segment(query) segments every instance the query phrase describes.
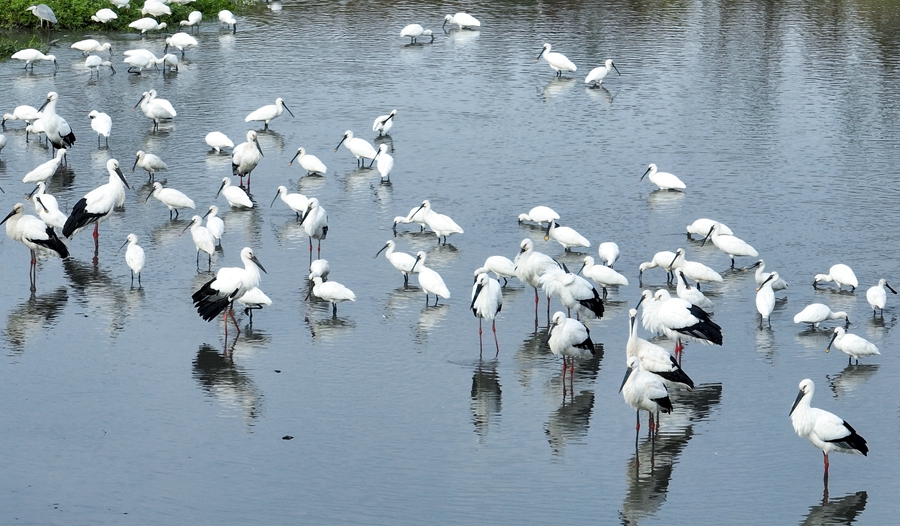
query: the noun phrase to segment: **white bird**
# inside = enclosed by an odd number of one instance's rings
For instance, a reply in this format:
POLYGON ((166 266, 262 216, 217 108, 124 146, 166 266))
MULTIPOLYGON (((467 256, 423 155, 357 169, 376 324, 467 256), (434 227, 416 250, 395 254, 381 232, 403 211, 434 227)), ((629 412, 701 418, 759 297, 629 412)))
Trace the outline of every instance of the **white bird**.
POLYGON ((66 148, 61 148, 56 152, 56 156, 52 159, 43 163, 25 175, 22 181, 24 183, 34 183, 46 181, 52 177, 57 171, 62 163, 66 152, 66 148))
POLYGON ((761 285, 756 288, 757 292, 756 297, 756 307, 761 316, 760 328, 763 320, 767 320, 771 328, 771 321, 770 316, 774 309, 775 303, 775 299, 773 285, 779 277, 777 272, 772 272, 761 285))
POLYGON ((604 299, 607 295, 607 287, 616 286, 628 286, 628 281, 624 276, 611 268, 603 265, 596 265, 592 256, 585 256, 579 273, 581 273, 601 286, 604 299))
POLYGON ((107 219, 109 215, 114 209, 123 205, 125 200, 125 188, 131 188, 120 168, 119 162, 115 159, 108 159, 107 164, 107 169, 109 173, 109 179, 108 183, 93 189, 75 204, 64 226, 62 233, 66 238, 70 238, 76 232, 93 223, 95 227, 93 235, 95 243, 99 235, 98 231, 99 223, 107 219))
POLYGON ((722 276, 711 268, 701 263, 693 261, 689 261, 685 259, 685 250, 682 248, 678 248, 672 261, 669 266, 673 269, 678 268, 682 270, 684 276, 697 282, 723 282, 722 276))
POLYGON ((250 325, 252 328, 252 314, 253 310, 259 310, 272 304, 272 300, 264 293, 257 286, 245 292, 241 297, 237 298, 237 301, 245 306, 244 313, 249 316, 250 321, 250 325))
POLYGON ((10 239, 21 242, 30 249, 31 257, 31 266, 34 267, 36 263, 36 252, 40 250, 54 253, 65 260, 69 255, 67 247, 58 237, 52 228, 36 217, 24 214, 25 208, 22 203, 16 203, 11 211, 0 223, 6 223, 6 231, 10 239))
MULTIPOLYGON (((255 255, 252 249, 246 247, 241 250, 241 258, 245 268, 233 267, 223 267, 217 272, 216 277, 206 283, 191 296, 199 315, 206 321, 210 321, 228 308, 235 326, 239 334, 240 330, 234 316, 233 311, 230 307, 236 299, 244 295, 250 290, 259 286, 260 278, 259 270, 266 271, 255 255)), ((227 317, 226 319, 226 332, 227 330, 227 317)))
POLYGON ((11 114, 10 113, 4 114, 0 123, 3 127, 7 121, 16 120, 21 120, 27 123, 40 119, 41 113, 34 107, 27 105, 20 105, 15 108, 11 114))
POLYGON ((669 251, 661 251, 654 254, 653 258, 648 262, 644 262, 639 265, 639 284, 642 283, 642 278, 643 272, 649 269, 659 267, 667 271, 667 283, 671 281, 673 264, 677 256, 676 253, 669 251))
POLYGON ((392 128, 394 123, 394 118, 398 110, 394 109, 387 115, 378 116, 374 121, 372 130, 378 132, 379 136, 387 135, 392 128))
MULTIPOLYGON (((686 230, 688 239, 692 239, 692 235, 704 237, 709 233, 709 231, 717 221, 706 218, 699 218, 690 225, 687 225, 686 230)), ((725 224, 718 222, 720 235, 734 235, 730 228, 725 225, 725 224)))
POLYGON ((590 247, 590 243, 586 238, 570 227, 560 226, 554 221, 550 221, 543 240, 548 241, 551 237, 564 247, 564 251, 570 251, 571 247, 590 247))
POLYGON ((344 301, 355 301, 356 297, 352 290, 337 282, 333 281, 323 282, 321 277, 317 276, 313 278, 314 285, 312 289, 312 294, 319 298, 332 303, 333 309, 333 316, 336 317, 337 311, 337 304, 344 301))
POLYGON ((519 223, 526 221, 534 222, 541 226, 546 222, 549 223, 561 218, 555 211, 548 207, 544 206, 536 206, 527 213, 519 214, 518 219, 519 223))
POLYGON ((45 4, 40 4, 36 5, 33 5, 27 8, 26 11, 31 11, 34 16, 38 17, 42 28, 44 20, 48 22, 48 29, 50 24, 51 23, 55 24, 58 22, 54 12, 50 7, 45 4))
POLYGON ((570 311, 575 310, 576 314, 588 318, 601 318, 605 309, 598 291, 585 279, 570 272, 564 265, 563 268, 555 267, 548 268, 540 275, 539 280, 543 290, 549 295, 558 297, 563 305, 570 311))
POLYGON ((380 144, 378 153, 376 153, 377 163, 377 169, 381 175, 382 182, 389 181, 389 177, 394 165, 394 159, 391 155, 387 153, 388 145, 384 143, 380 144))
POLYGON ((493 273, 497 279, 504 278, 504 288, 508 282, 508 278, 512 278, 516 277, 516 267, 513 261, 503 256, 496 255, 494 256, 489 256, 481 267, 475 271, 475 277, 482 272, 489 273, 493 273))
POLYGON ((111 54, 112 53, 111 44, 107 42, 102 44, 98 41, 94 39, 86 39, 74 43, 69 47, 81 51, 83 55, 87 55, 93 52, 107 51, 111 54))
POLYGON ((116 72, 111 62, 107 60, 102 60, 102 58, 96 55, 89 55, 85 60, 85 66, 91 70, 91 78, 95 71, 99 79, 99 69, 102 65, 110 68, 113 74, 117 73, 116 72))
POLYGON ((224 177, 220 188, 216 194, 216 199, 220 193, 224 196, 232 208, 252 208, 253 204, 247 194, 240 188, 231 185, 231 179, 228 177, 224 177))
POLYGON ((33 192, 34 207, 40 218, 49 226, 62 229, 68 217, 59 210, 58 202, 54 196, 46 192, 46 184, 42 181, 37 182, 35 193, 33 192))
POLYGON ((834 330, 834 335, 826 348, 826 352, 829 352, 832 345, 839 350, 848 356, 848 366, 851 365, 851 360, 855 358, 857 366, 859 363, 859 358, 877 355, 881 354, 878 349, 874 344, 863 338, 853 334, 846 333, 845 329, 837 326, 834 330))
POLYGON ((430 268, 425 266, 426 254, 424 251, 417 251, 416 260, 411 271, 417 273, 420 286, 426 294, 426 306, 428 303, 428 294, 435 294, 435 306, 437 306, 439 296, 445 299, 449 299, 450 293, 439 273, 430 268))
POLYGON ((224 24, 232 27, 233 31, 233 34, 236 34, 236 21, 235 17, 231 11, 227 10, 221 10, 218 14, 218 18, 221 24, 224 24))
POLYGON ((395 242, 389 239, 385 244, 373 257, 374 260, 381 252, 386 250, 385 255, 389 262, 394 268, 402 273, 404 280, 404 285, 408 284, 409 275, 412 271, 416 263, 416 258, 407 253, 401 252, 395 250, 395 242))
POLYGON ((810 323, 813 329, 818 328, 819 324, 827 320, 843 318, 847 326, 849 323, 849 318, 846 312, 842 311, 835 312, 831 311, 829 307, 820 303, 813 303, 806 307, 794 317, 794 323, 810 323))
MULTIPOLYGON (((129 66, 127 72, 135 74, 140 74, 142 70, 153 66, 158 68, 159 60, 153 53, 147 50, 139 49, 134 50, 128 50, 124 53, 125 57, 123 62, 129 66)), ((143 98, 138 104, 139 105, 143 102, 143 98)), ((148 97, 150 92, 145 92, 148 97)), ((172 117, 163 117, 167 119, 172 117)))
POLYGON ((323 281, 327 281, 327 278, 330 273, 330 265, 328 261, 324 259, 316 259, 311 262, 309 267, 310 273, 308 278, 311 282, 316 276, 321 277, 323 281))
POLYGON ((218 215, 219 208, 215 205, 211 205, 206 214, 202 217, 206 218, 206 227, 216 240, 218 246, 221 246, 221 239, 225 230, 225 225, 223 220, 218 215))
POLYGON ((50 54, 46 55, 35 49, 29 48, 18 51, 10 57, 11 59, 24 61, 25 64, 24 69, 28 69, 30 64, 32 71, 35 62, 41 60, 54 62, 53 63, 58 70, 58 64, 54 55, 50 54))
POLYGON ((181 192, 172 188, 164 188, 160 182, 154 182, 152 191, 145 200, 145 204, 151 196, 157 199, 169 208, 170 220, 172 219, 172 212, 175 212, 174 219, 178 219, 179 209, 189 208, 194 210, 195 206, 194 201, 181 192))
POLYGON ((758 256, 758 252, 750 245, 738 237, 731 235, 721 235, 716 223, 710 229, 706 239, 701 243, 701 247, 704 245, 707 239, 711 239, 714 245, 731 257, 731 269, 735 268, 735 263, 734 258, 737 256, 747 256, 754 257, 758 256))
POLYGON ((188 225, 183 229, 182 233, 190 229, 193 242, 196 248, 196 262, 198 272, 199 270, 199 254, 201 250, 208 254, 208 270, 211 269, 211 256, 215 250, 215 239, 211 232, 202 224, 202 218, 195 214, 188 225))
POLYGON ((198 41, 192 36, 183 32, 179 32, 165 39, 166 45, 163 53, 166 54, 167 50, 170 45, 180 50, 183 58, 184 54, 185 48, 198 46, 198 41))
MULTIPOLYGON (((541 274, 550 269, 559 267, 558 263, 550 257, 540 252, 534 251, 532 239, 525 238, 520 243, 520 251, 516 256, 514 262, 515 263, 516 275, 520 281, 533 287, 535 292, 535 317, 537 322, 537 311, 539 300, 537 288, 541 286, 540 279, 541 274)), ((549 296, 547 296, 547 309, 549 314, 549 296)))
POLYGON ((177 56, 171 53, 167 53, 163 55, 163 56, 156 60, 157 64, 163 64, 163 72, 165 73, 167 65, 170 72, 173 70, 178 71, 179 60, 177 56))
POLYGON ((245 122, 260 121, 264 121, 264 129, 268 129, 268 125, 270 121, 282 115, 286 109, 293 118, 294 116, 290 109, 285 104, 282 98, 278 97, 275 101, 275 104, 263 106, 252 112, 245 117, 245 122))
POLYGON ((683 388, 691 391, 694 387, 693 381, 682 369, 675 359, 663 348, 637 336, 636 309, 629 309, 629 336, 626 346, 626 358, 637 357, 641 364, 642 369, 659 377, 667 388, 683 388))
MULTIPOLYGON (((655 312, 655 316, 659 329, 668 337, 676 340, 675 355, 680 356, 682 349, 681 338, 708 344, 723 345, 721 327, 710 319, 708 314, 702 309, 681 298, 672 298, 666 289, 660 289, 653 295, 659 304, 655 312)), ((638 305, 644 300, 643 296, 638 305)))
POLYGON ((635 308, 642 307, 641 321, 644 329, 654 334, 658 335, 662 334, 663 330, 658 318, 657 314, 660 304, 656 299, 652 291, 648 289, 644 289, 641 293, 641 298, 635 308))
POLYGON ((32 123, 27 125, 25 129, 26 133, 26 142, 28 139, 30 134, 37 134, 40 142, 42 135, 46 136, 43 126, 43 122, 40 118, 32 123))
MULTIPOLYGON (((756 267, 755 278, 757 285, 761 285, 769 277, 770 273, 765 272, 765 261, 761 259, 749 267, 750 268, 756 267)), ((778 279, 772 280, 771 284, 773 291, 776 291, 785 289, 789 286, 780 276, 778 279)))
POLYGON ((132 287, 135 274, 137 274, 140 289, 141 285, 141 272, 145 263, 145 254, 143 248, 137 245, 137 235, 132 233, 127 236, 126 241, 119 250, 127 245, 125 256, 125 261, 131 271, 131 283, 132 287))
POLYGON ((660 190, 678 190, 686 188, 685 184, 676 176, 667 172, 659 172, 657 167, 654 163, 650 163, 648 168, 644 173, 639 180, 640 182, 646 175, 652 183, 658 186, 660 190))
MULTIPOLYGON (((416 39, 420 36, 431 36, 430 44, 434 41, 433 32, 429 29, 425 29, 419 24, 409 24, 402 29, 400 35, 402 37, 410 37, 410 44, 414 44, 417 43, 416 39)), ((373 127, 373 131, 376 131, 373 127)))
POLYGON ((205 138, 205 143, 213 149, 219 154, 222 149, 234 147, 234 143, 222 132, 215 131, 207 134, 205 138))
POLYGON ((552 47, 549 43, 545 43, 535 62, 538 62, 542 57, 546 61, 555 72, 557 77, 560 77, 564 71, 576 71, 577 67, 563 54, 556 52, 551 52, 552 47))
POLYGON ((844 264, 837 264, 830 267, 828 274, 816 274, 813 285, 815 289, 818 282, 836 282, 839 292, 844 284, 850 287, 853 292, 858 285, 858 281, 852 269, 848 266, 844 264))
POLYGON ((459 29, 469 28, 470 29, 476 28, 481 26, 480 21, 465 12, 459 12, 453 15, 446 15, 442 26, 442 30, 448 23, 452 25, 456 24, 459 29))
POLYGON ((5 135, 0 134, 0 153, 7 146, 8 140, 5 135))
POLYGON ((152 18, 146 17, 134 21, 129 24, 129 27, 140 30, 142 35, 149 31, 153 31, 165 29, 168 25, 165 22, 159 23, 152 18))
POLYGON ((619 390, 628 404, 636 409, 636 432, 640 427, 640 421, 639 414, 641 409, 650 412, 650 427, 651 431, 658 426, 658 412, 671 413, 673 407, 665 385, 660 378, 653 374, 643 370, 640 359, 636 356, 630 356, 627 362, 627 369, 619 390), (657 421, 654 425, 654 413, 657 413, 657 421))
POLYGON ((357 159, 357 167, 362 161, 362 166, 365 167, 365 159, 371 159, 373 163, 377 153, 374 147, 362 138, 354 137, 352 130, 347 130, 344 135, 340 143, 334 148, 335 153, 342 143, 357 159))
POLYGON ((274 205, 275 200, 280 196, 282 201, 293 211, 294 211, 298 219, 301 217, 301 213, 305 213, 308 207, 308 199, 305 195, 298 193, 288 193, 287 187, 282 185, 277 188, 276 196, 273 199, 270 208, 274 205))
POLYGON ((312 259, 312 238, 318 239, 317 258, 321 257, 321 241, 326 238, 328 230, 328 225, 327 212, 320 204, 318 199, 314 197, 308 200, 306 212, 300 217, 300 222, 309 238, 310 262, 312 259))
POLYGON ((574 377, 574 358, 589 358, 595 354, 594 344, 591 339, 589 329, 579 321, 566 317, 563 312, 559 311, 553 315, 548 328, 548 343, 552 353, 556 356, 562 357, 563 361, 562 372, 564 396, 566 389, 565 381, 567 362, 571 362, 570 385, 572 385, 574 377))
POLYGON ((195 26, 199 27, 200 23, 202 20, 202 13, 199 11, 192 11, 188 16, 188 20, 183 20, 178 24, 182 27, 190 27, 192 31, 195 26))
POLYGON ((166 5, 164 3, 157 0, 146 0, 140 11, 142 15, 151 15, 157 17, 165 15, 171 15, 171 9, 166 5))
POLYGON ((95 14, 91 16, 91 20, 95 22, 104 23, 104 24, 118 18, 116 13, 110 9, 106 8, 103 8, 98 10, 95 14))
POLYGON ((239 144, 234 148, 232 156, 232 174, 240 177, 241 183, 243 187, 243 176, 248 178, 247 185, 249 190, 251 172, 256 168, 264 155, 259 144, 257 132, 249 129, 246 136, 247 141, 239 144))
POLYGON ((438 238, 438 243, 441 244, 441 237, 445 238, 442 243, 447 244, 447 237, 456 233, 464 233, 463 229, 451 218, 446 215, 434 212, 431 207, 430 200, 425 199, 420 207, 423 211, 423 220, 428 227, 435 233, 438 238))
POLYGON ((811 408, 811 400, 815 391, 813 380, 805 379, 798 384, 800 390, 790 412, 790 417, 795 431, 799 436, 807 438, 814 446, 822 450, 824 461, 826 478, 828 473, 829 464, 828 453, 835 451, 846 453, 860 453, 866 456, 869 449, 864 438, 857 434, 851 425, 836 415, 818 408, 811 408))
POLYGON ((145 153, 143 150, 139 150, 136 154, 135 162, 132 169, 132 173, 134 173, 136 167, 140 167, 149 173, 149 181, 153 181, 155 172, 162 170, 167 170, 167 164, 154 154, 145 153))
POLYGON ((585 79, 585 84, 592 84, 592 87, 600 87, 600 86, 605 78, 611 70, 615 69, 616 73, 620 75, 620 73, 614 63, 611 59, 607 59, 604 65, 591 70, 585 79))
POLYGON ((674 268, 677 291, 677 296, 708 312, 712 312, 714 308, 712 301, 707 298, 697 287, 690 286, 681 268, 674 268))
POLYGON ((140 107, 145 116, 153 121, 154 125, 154 130, 158 129, 160 121, 166 119, 173 119, 177 114, 174 109, 168 101, 164 99, 159 99, 155 97, 155 90, 148 92, 144 92, 141 99, 135 106, 135 108, 140 107))
POLYGON ((885 306, 887 297, 884 288, 887 287, 893 294, 897 294, 897 291, 892 288, 887 282, 885 278, 879 280, 877 285, 872 287, 867 290, 866 297, 869 304, 873 309, 873 317, 876 313, 876 309, 881 310, 883 316, 883 310, 885 306))
POLYGON ((417 223, 420 227, 420 231, 424 231, 426 227, 426 223, 424 221, 425 211, 420 205, 412 208, 406 216, 396 216, 393 221, 392 231, 397 232, 397 224, 404 223, 402 224, 417 223))
POLYGON ((300 165, 307 173, 307 175, 318 174, 324 175, 327 171, 327 167, 316 156, 306 153, 305 148, 299 147, 296 153, 287 166, 291 166, 294 160, 297 159, 300 165))
POLYGON ((598 247, 598 254, 602 262, 611 269, 620 256, 620 251, 618 245, 613 242, 603 242, 598 247))
POLYGON ((129 0, 110 0, 110 2, 118 8, 130 8, 130 5, 129 0))
POLYGON ((49 92, 45 101, 38 111, 42 112, 42 116, 39 120, 42 122, 45 134, 48 140, 56 149, 72 147, 76 140, 75 136, 66 120, 56 113, 56 107, 59 95, 55 92, 49 92))
POLYGON ((479 335, 480 357, 483 349, 482 336, 482 320, 485 319, 491 320, 497 354, 499 354, 499 344, 497 339, 495 322, 497 314, 501 311, 503 301, 501 289, 499 282, 493 278, 489 277, 487 273, 481 273, 476 277, 472 292, 470 308, 475 316, 479 319, 479 335))

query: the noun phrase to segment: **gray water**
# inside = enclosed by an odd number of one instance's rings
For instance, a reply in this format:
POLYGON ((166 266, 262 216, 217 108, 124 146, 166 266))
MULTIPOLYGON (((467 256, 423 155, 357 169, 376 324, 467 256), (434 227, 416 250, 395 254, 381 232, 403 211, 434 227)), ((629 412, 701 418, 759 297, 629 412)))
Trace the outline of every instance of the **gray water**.
MULTIPOLYGON (((196 270, 191 236, 179 235, 192 214, 170 222, 165 207, 147 197, 146 174, 131 174, 125 209, 101 225, 97 262, 89 230, 70 240, 72 259, 41 259, 34 294, 29 291, 27 250, 2 237, 0 316, 7 318, 1 340, 0 522, 24 524, 419 523, 884 524, 896 521, 898 473, 898 298, 891 295, 883 317, 873 318, 864 291, 881 277, 898 282, 895 245, 898 117, 898 33, 890 13, 857 2, 743 3, 660 2, 554 3, 468 3, 464 9, 482 20, 482 30, 442 33, 439 24, 458 5, 286 2, 280 12, 261 8, 240 20, 236 36, 208 20, 176 74, 127 75, 120 52, 136 46, 162 52, 163 36, 60 34, 59 71, 41 63, 30 73, 11 61, 0 65, 0 111, 42 103, 48 91, 60 93, 59 109, 79 138, 49 188, 66 208, 107 179, 105 163, 111 157, 130 167, 139 148, 160 155, 170 166, 156 177, 194 198, 201 213, 212 203, 221 178, 230 173, 229 156, 210 154, 202 137, 215 129, 242 143, 247 113, 282 96, 296 117, 284 114, 259 136, 265 157, 253 175, 254 211, 225 211, 226 234, 212 269, 240 265, 239 249, 251 245, 266 268, 260 286, 275 302, 226 335, 221 319, 206 324, 194 312, 189 295, 212 276, 196 270), (672 392, 675 414, 666 416, 654 442, 643 425, 635 445, 634 412, 617 392, 623 376, 628 308, 638 300, 637 266, 658 251, 686 247, 689 256, 725 272, 730 260, 713 246, 684 239, 684 227, 700 216, 723 220, 791 284, 776 306, 770 329, 759 330, 752 273, 735 271, 709 290, 725 340, 723 347, 687 346, 683 366, 698 386, 694 393, 672 392), (588 322, 599 353, 577 364, 573 397, 563 400, 559 361, 547 348, 545 303, 535 330, 533 291, 514 279, 505 290, 496 360, 486 331, 484 359, 479 359, 477 321, 468 309, 473 270, 492 254, 514 257, 523 238, 576 269, 584 254, 566 254, 538 229, 516 224, 516 216, 539 204, 550 206, 593 243, 617 241, 629 286, 611 291, 602 320, 588 322), (427 199, 466 229, 441 248, 432 234, 403 227, 395 239, 403 252, 424 251, 453 294, 435 309, 376 252, 392 236, 391 221, 427 199), (305 298, 308 243, 293 213, 272 196, 279 184, 318 198, 328 212, 330 231, 321 248, 336 280, 358 295, 332 318, 330 304, 305 298), (844 417, 869 441, 869 458, 833 454, 828 489, 823 485, 821 453, 794 433, 787 415, 803 377, 817 382, 814 404, 844 417), (883 353, 850 368, 841 352, 824 353, 830 334, 792 324, 792 316, 813 301, 850 313, 850 331, 873 341, 883 353), (390 142, 396 162, 391 185, 380 185, 376 170, 357 170, 348 151, 331 152, 347 128, 371 142, 373 119, 398 108, 390 142), (71 42, 93 36, 113 42, 118 73, 91 80, 71 42), (133 105, 151 87, 175 105, 179 116, 156 131, 133 105), (852 266, 861 282, 855 294, 811 287, 813 276, 840 261, 852 266), (133 231, 148 255, 141 289, 133 288, 120 246, 133 231), (686 192, 659 192, 639 177, 651 161, 687 182, 686 192), (536 57, 546 41, 580 68, 560 80, 536 57), (300 145, 329 165, 326 177, 307 177, 288 161, 300 145), (92 109, 108 112, 114 121, 109 149, 98 149, 87 116, 92 109), (398 31, 414 21, 437 31, 434 44, 407 46, 398 31), (599 90, 586 89, 582 78, 609 57, 619 66, 599 90)), ((13 122, 0 161, 3 214, 29 190, 21 177, 51 154, 13 122)), ((664 286, 663 272, 647 271, 644 286, 664 286)))

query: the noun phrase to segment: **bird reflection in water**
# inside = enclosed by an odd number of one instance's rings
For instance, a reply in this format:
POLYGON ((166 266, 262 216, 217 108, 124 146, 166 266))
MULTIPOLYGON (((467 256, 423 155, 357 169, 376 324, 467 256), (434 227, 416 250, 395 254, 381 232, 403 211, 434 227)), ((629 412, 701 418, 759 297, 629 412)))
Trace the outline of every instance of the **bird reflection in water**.
POLYGON ((550 80, 544 87, 542 91, 542 97, 545 102, 549 102, 551 99, 560 95, 574 87, 576 82, 574 78, 557 77, 550 80))
POLYGON ((826 483, 821 504, 809 507, 809 512, 799 526, 842 525, 851 525, 865 509, 867 502, 867 491, 861 491, 849 494, 839 498, 829 500, 828 491, 826 483))
POLYGON ((839 373, 835 375, 826 375, 832 390, 835 398, 853 392, 861 385, 865 383, 876 374, 880 366, 879 364, 860 364, 858 365, 848 365, 839 373))
POLYGON ((134 301, 130 302, 124 286, 119 283, 106 272, 100 269, 96 263, 96 256, 91 264, 79 261, 72 256, 62 261, 64 273, 75 293, 77 303, 87 306, 86 311, 95 316, 104 315, 109 318, 109 329, 111 333, 120 330, 125 326, 125 321, 131 314, 136 305, 134 301))
POLYGON ((449 312, 450 306, 447 304, 441 304, 437 306, 432 306, 426 305, 421 311, 417 322, 414 340, 417 344, 426 344, 429 334, 434 330, 436 326, 442 325, 442 322, 449 312))
MULTIPOLYGON (((307 315, 304 320, 314 341, 329 341, 334 339, 343 334, 347 331, 355 328, 355 322, 351 319, 344 317, 336 317, 329 316, 316 319, 312 319, 307 315)), ((330 311, 330 303, 326 302, 322 302, 325 310, 330 311)))
POLYGON ((471 396, 472 423, 481 443, 486 439, 489 429, 491 420, 499 420, 501 411, 501 402, 502 392, 497 369, 497 360, 487 361, 478 360, 472 377, 471 396))
POLYGON ((193 362, 192 374, 202 390, 210 397, 216 399, 226 408, 239 411, 246 425, 252 426, 262 411, 262 394, 244 369, 235 365, 232 357, 235 351, 236 339, 230 351, 226 350, 221 353, 207 344, 201 345, 193 362))
POLYGON ((672 391, 673 412, 663 421, 663 427, 640 443, 636 436, 634 457, 627 462, 626 469, 628 488, 619 516, 622 525, 639 524, 643 519, 654 516, 666 500, 668 489, 675 463, 695 433, 693 425, 708 419, 712 410, 721 403, 722 384, 703 384, 690 391, 672 391))
MULTIPOLYGON (((547 387, 549 396, 556 397, 562 388, 564 404, 566 399, 566 394, 569 394, 570 402, 574 402, 574 383, 577 382, 581 384, 595 382, 601 368, 601 364, 604 353, 604 347, 602 343, 594 342, 594 353, 590 358, 576 359, 577 367, 574 367, 574 377, 573 383, 566 391, 566 386, 570 380, 566 379, 559 370, 550 380, 547 387)), ((549 346, 547 352, 550 353, 549 346)))
POLYGON ((56 322, 68 299, 68 293, 66 287, 58 287, 55 291, 39 295, 31 294, 29 299, 11 311, 8 315, 6 329, 4 333, 5 337, 13 351, 17 353, 23 352, 26 342, 36 333, 50 329, 56 322))
MULTIPOLYGON (((554 367, 558 362, 558 358, 553 356, 547 343, 547 329, 544 327, 534 331, 527 336, 520 346, 515 356, 516 364, 516 373, 519 379, 519 383, 526 388, 530 385, 532 377, 535 372, 539 374, 545 370, 548 364, 554 364, 554 367)), ((595 353, 597 346, 595 343, 595 353)))
POLYGON ((595 88, 589 87, 585 87, 585 93, 595 101, 602 104, 611 105, 618 92, 612 94, 605 86, 600 85, 595 88))
POLYGON ((564 398, 560 407, 551 413, 545 427, 545 433, 554 456, 558 456, 564 453, 566 445, 571 442, 577 443, 585 438, 588 432, 595 398, 594 391, 581 391, 577 396, 573 393, 569 402, 564 398))

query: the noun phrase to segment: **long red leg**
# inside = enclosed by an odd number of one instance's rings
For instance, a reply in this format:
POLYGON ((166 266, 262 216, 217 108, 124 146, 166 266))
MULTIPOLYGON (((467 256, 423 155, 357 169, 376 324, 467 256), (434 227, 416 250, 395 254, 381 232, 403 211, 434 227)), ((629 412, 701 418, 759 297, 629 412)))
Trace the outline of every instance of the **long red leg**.
POLYGON ((499 344, 497 338, 497 334, 495 324, 495 320, 492 320, 492 328, 495 340, 496 352, 495 358, 499 353, 499 344))
POLYGON ((482 320, 483 319, 479 318, 479 327, 478 331, 479 335, 479 340, 480 358, 481 356, 483 351, 482 332, 482 320))
POLYGON ((98 228, 100 224, 95 222, 95 227, 93 232, 93 236, 95 240, 97 240, 99 236, 98 228))

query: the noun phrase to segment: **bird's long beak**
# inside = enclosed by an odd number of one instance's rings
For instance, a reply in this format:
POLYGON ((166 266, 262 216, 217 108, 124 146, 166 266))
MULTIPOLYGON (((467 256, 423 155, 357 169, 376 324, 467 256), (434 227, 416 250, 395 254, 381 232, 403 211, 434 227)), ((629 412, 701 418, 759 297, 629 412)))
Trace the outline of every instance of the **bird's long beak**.
POLYGON ((445 19, 443 24, 442 25, 442 30, 443 30, 447 23, 447 20, 445 19))
POLYGON ((129 240, 126 240, 124 244, 117 250, 116 254, 118 254, 121 250, 123 248, 129 243, 129 240))
POLYGON ((381 149, 379 149, 376 153, 376 155, 372 158, 373 162, 380 154, 381 153, 381 149))
POLYGON ((412 273, 420 260, 421 259, 417 256, 413 266, 412 267, 410 271, 410 273, 412 273))
POLYGON ((276 194, 272 201, 270 205, 270 209, 274 204, 275 200, 277 199, 280 194, 280 190, 275 192, 277 193, 276 194))
POLYGON ((43 204, 43 203, 40 198, 41 197, 36 197, 35 199, 38 204, 45 210, 47 210, 47 209, 43 204))
POLYGON ((289 166, 291 166, 294 160, 298 157, 300 152, 298 150, 289 162, 288 165, 289 166))
POLYGON ((309 206, 307 209, 301 217, 300 220, 299 224, 301 224, 302 225, 304 221, 309 214, 311 210, 311 209, 309 206))
POLYGON ((765 281, 756 288, 757 292, 758 291, 767 283, 773 279, 774 274, 770 274, 765 281))
POLYGON ((645 297, 646 296, 642 295, 641 298, 637 304, 636 303, 635 310, 637 310, 640 306, 643 301, 644 301, 645 297))
POLYGON ((544 240, 547 241, 549 240, 549 234, 550 230, 553 225, 553 220, 552 220, 548 222, 548 226, 544 237, 544 240))
POLYGON ((250 256, 250 260, 254 262, 264 273, 268 273, 267 272, 263 266, 259 261, 255 255, 250 256))
POLYGON ((27 200, 31 198, 35 193, 38 189, 38 186, 35 186, 35 187, 28 195, 26 199, 27 200))
POLYGON ((296 117, 294 115, 284 102, 282 100, 282 105, 288 112, 292 117, 296 117))
POLYGON ((550 323, 548 329, 547 342, 548 344, 551 336, 552 336, 552 332, 556 325, 555 323, 550 323))
POLYGON ((377 258, 378 255, 388 247, 388 246, 386 243, 373 257, 373 259, 377 258))
POLYGON ((644 177, 645 176, 649 173, 651 169, 649 167, 643 174, 640 178, 639 181, 640 183, 644 177))
POLYGON ((211 212, 211 210, 208 210, 201 218, 201 219, 205 219, 211 212))
POLYGON ((755 268, 759 267, 761 263, 759 260, 758 261, 748 267, 748 269, 755 268))
POLYGON ((336 152, 338 148, 339 148, 346 138, 346 136, 345 135, 336 147, 335 146, 334 152, 336 152))
POLYGON ((897 291, 895 290, 886 282, 885 285, 892 293, 897 294, 897 291))
POLYGON ((790 416, 803 397, 805 393, 801 390, 800 390, 794 402, 790 411, 789 416, 790 416))
POLYGON ((583 263, 583 264, 579 270, 576 274, 581 274, 582 271, 585 267, 586 263, 583 263))
POLYGON ((535 61, 536 62, 538 62, 541 57, 544 53, 544 48, 542 48, 542 49, 539 53, 535 61))
POLYGON ((679 272, 679 275, 682 281, 687 289, 690 290, 691 287, 687 281, 683 273, 684 272, 679 272))
POLYGON ((473 297, 472 301, 469 308, 474 310, 474 304, 483 288, 483 285, 479 284, 476 288, 473 297))
POLYGON ((135 161, 133 165, 132 171, 130 172, 134 173, 136 166, 137 163, 139 159, 139 157, 136 157, 135 161))
POLYGON ((0 223, 1 224, 5 223, 8 219, 14 215, 15 215, 16 211, 14 208, 0 223))
POLYGON ((676 255, 667 267, 667 270, 672 268, 674 263, 678 258, 679 254, 678 255, 676 251, 676 255))
POLYGON ((142 96, 138 102, 137 102, 133 108, 133 110, 137 108, 143 101, 145 97, 142 94, 142 96))
POLYGON ((261 146, 258 140, 256 141, 255 141, 257 149, 262 157, 264 154, 261 148, 261 146))
POLYGON ((225 186, 226 182, 224 181, 223 181, 220 187, 215 196, 217 199, 222 190, 225 186))
POLYGON ((182 234, 186 232, 194 223, 193 220, 183 229, 182 234))
POLYGON ((166 45, 164 47, 164 54, 168 53, 167 52, 167 48, 168 50, 169 45, 167 42, 166 45))
POLYGON ((46 105, 50 102, 50 98, 46 99, 44 103, 42 104, 38 110, 39 112, 43 110, 46 105))
POLYGON ((131 189, 131 188, 120 168, 117 167, 115 171, 121 180, 127 188, 131 189))
POLYGON ((621 75, 621 74, 617 68, 614 62, 611 64, 613 67, 613 69, 615 69, 617 73, 617 74, 621 75))
POLYGON ((393 113, 388 116, 388 118, 382 123, 385 124, 394 117, 395 114, 394 115, 393 113))
POLYGON ((632 374, 633 370, 632 368, 628 367, 627 369, 621 385, 620 385, 619 391, 620 394, 624 386, 631 374, 632 374))
POLYGON ((715 225, 713 225, 710 229, 708 233, 705 237, 702 243, 701 242, 701 246, 702 248, 705 244, 705 243, 710 237, 712 233, 715 228, 715 225))
POLYGON ((145 197, 144 203, 146 204, 149 200, 149 199, 153 194, 154 190, 155 192, 155 187, 153 190, 152 189, 146 198, 145 197))
POLYGON ((838 335, 839 334, 835 333, 834 334, 826 348, 826 353, 830 352, 830 348, 838 335))

